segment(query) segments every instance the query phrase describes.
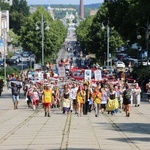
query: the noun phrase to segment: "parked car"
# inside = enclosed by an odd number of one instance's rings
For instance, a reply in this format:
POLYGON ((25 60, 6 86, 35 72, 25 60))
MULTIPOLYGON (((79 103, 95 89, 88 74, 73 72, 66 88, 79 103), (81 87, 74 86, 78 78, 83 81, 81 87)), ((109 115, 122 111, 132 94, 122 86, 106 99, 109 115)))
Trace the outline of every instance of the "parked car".
POLYGON ((29 69, 29 65, 26 63, 22 63, 22 62, 18 64, 17 63, 16 68, 18 68, 20 70, 24 70, 29 69))
POLYGON ((6 58, 6 64, 11 65, 9 66, 17 65, 19 62, 15 59, 10 58, 6 58))
POLYGON ((120 61, 117 61, 116 63, 116 67, 125 67, 125 66, 124 62, 120 61))
POLYGON ((121 61, 117 61, 115 67, 116 65, 116 68, 118 72, 123 71, 124 73, 125 69, 125 63, 121 61))
POLYGON ((150 63, 150 60, 146 61, 143 61, 143 66, 147 66, 148 65, 149 67, 150 63))
POLYGON ((17 56, 19 55, 15 56, 17 55, 13 56, 9 59, 15 60, 19 63, 21 60, 21 56, 17 56))
POLYGON ((24 57, 28 57, 32 54, 31 53, 27 51, 23 51, 25 52, 22 52, 21 56, 24 57))
POLYGON ((0 67, 3 67, 4 65, 4 60, 2 59, 0 59, 0 67))

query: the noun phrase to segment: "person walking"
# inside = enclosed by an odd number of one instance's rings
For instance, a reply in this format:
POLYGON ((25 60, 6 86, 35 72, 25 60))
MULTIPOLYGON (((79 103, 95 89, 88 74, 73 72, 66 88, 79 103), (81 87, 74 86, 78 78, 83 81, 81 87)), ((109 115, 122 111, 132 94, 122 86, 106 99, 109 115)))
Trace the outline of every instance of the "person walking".
POLYGON ((133 99, 133 105, 134 103, 136 108, 138 106, 139 108, 141 99, 141 95, 140 92, 141 94, 141 89, 138 84, 139 83, 136 83, 132 91, 133 99))
POLYGON ((149 104, 150 102, 150 78, 148 82, 146 85, 146 93, 147 91, 146 95, 147 93, 149 104))
POLYGON ((3 79, 0 79, 0 97, 3 91, 4 83, 3 79))
POLYGON ((92 92, 92 97, 95 109, 95 117, 98 117, 99 116, 100 106, 102 97, 102 93, 99 91, 98 87, 95 87, 93 93, 92 92))
POLYGON ((83 105, 83 115, 87 115, 89 111, 89 102, 91 98, 91 91, 88 84, 86 83, 84 84, 85 96, 85 103, 83 105))
POLYGON ((36 86, 34 86, 33 89, 33 91, 31 95, 32 99, 33 110, 36 110, 38 108, 39 104, 39 92, 36 86))
POLYGON ((119 110, 121 113, 122 109, 122 101, 123 103, 122 99, 123 101, 122 96, 122 87, 119 85, 120 86, 116 85, 114 87, 116 93, 115 94, 116 99, 117 98, 119 105, 119 110))
POLYGON ((27 84, 25 88, 26 90, 25 94, 26 96, 26 100, 28 107, 29 108, 33 108, 31 97, 33 90, 32 85, 28 84, 28 86, 27 84))
POLYGON ((116 93, 113 87, 114 86, 110 87, 110 89, 108 93, 108 99, 106 107, 106 110, 108 111, 108 115, 111 111, 111 115, 115 115, 118 111, 119 106, 118 99, 116 97, 116 93))
POLYGON ((101 88, 102 97, 101 100, 101 111, 103 115, 104 111, 105 113, 106 107, 108 96, 108 94, 106 90, 104 89, 106 88, 101 88))
POLYGON ((131 90, 128 84, 126 84, 125 89, 123 92, 123 102, 125 113, 126 113, 126 117, 129 117, 130 116, 131 104, 131 90))
POLYGON ((77 100, 78 112, 78 116, 82 116, 83 110, 83 105, 85 101, 85 94, 86 94, 84 90, 83 91, 83 86, 81 85, 79 85, 79 87, 77 91, 77 100))
POLYGON ((69 113, 71 105, 71 99, 69 95, 69 93, 64 93, 64 97, 62 99, 62 105, 64 114, 67 115, 69 113))
POLYGON ((74 83, 73 86, 70 91, 70 97, 72 100, 73 109, 75 112, 75 114, 78 114, 77 107, 77 102, 76 97, 78 88, 76 83, 74 83))
POLYGON ((12 93, 12 98, 14 106, 14 110, 17 109, 18 109, 19 98, 20 90, 20 86, 19 86, 15 83, 12 82, 11 84, 11 88, 10 86, 12 93))
POLYGON ((51 89, 49 84, 46 84, 45 87, 44 91, 43 89, 42 100, 45 113, 44 117, 45 116, 46 118, 46 116, 50 117, 50 108, 52 100, 52 89, 51 89))

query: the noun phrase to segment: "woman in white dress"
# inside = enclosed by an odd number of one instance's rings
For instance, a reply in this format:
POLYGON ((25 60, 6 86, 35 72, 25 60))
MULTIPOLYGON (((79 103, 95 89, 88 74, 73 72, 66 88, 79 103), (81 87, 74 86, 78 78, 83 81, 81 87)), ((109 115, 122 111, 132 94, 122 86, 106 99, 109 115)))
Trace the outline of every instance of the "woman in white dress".
POLYGON ((136 83, 132 91, 133 101, 133 105, 134 103, 135 107, 139 107, 140 106, 141 96, 141 89, 138 84, 139 83, 136 83))

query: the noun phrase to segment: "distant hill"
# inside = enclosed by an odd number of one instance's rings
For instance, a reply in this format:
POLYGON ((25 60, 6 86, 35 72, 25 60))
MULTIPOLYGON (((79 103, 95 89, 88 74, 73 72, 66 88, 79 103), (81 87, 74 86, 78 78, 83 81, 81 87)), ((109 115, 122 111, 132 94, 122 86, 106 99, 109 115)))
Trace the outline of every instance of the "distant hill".
POLYGON ((85 5, 85 8, 97 9, 103 4, 99 3, 97 3, 93 4, 85 5))
MULTIPOLYGON (((84 5, 85 18, 89 16, 91 10, 95 10, 99 8, 102 4, 103 3, 94 3, 96 4, 92 4, 84 5)), ((72 8, 76 9, 76 10, 78 13, 79 15, 79 5, 74 5, 68 4, 70 5, 63 4, 65 5, 61 4, 53 4, 49 6, 52 8, 72 8)), ((59 19, 63 19, 66 14, 66 11, 58 11, 55 10, 54 13, 55 14, 55 18, 59 19)), ((40 6, 40 5, 31 5, 29 6, 35 7, 40 6)), ((50 5, 41 5, 43 6, 46 8, 50 5)), ((68 12, 70 13, 70 11, 67 11, 68 12)), ((73 14, 75 13, 74 11, 73 14)))
MULTIPOLYGON (((52 8, 68 8, 72 7, 73 8, 79 9, 79 5, 74 5, 68 4, 70 5, 63 4, 65 5, 61 4, 54 4, 50 5, 52 8)), ((92 4, 84 5, 85 9, 88 8, 93 9, 97 9, 103 4, 101 3, 94 3, 96 4, 92 4)), ((48 6, 48 5, 44 5, 47 6, 48 6)))

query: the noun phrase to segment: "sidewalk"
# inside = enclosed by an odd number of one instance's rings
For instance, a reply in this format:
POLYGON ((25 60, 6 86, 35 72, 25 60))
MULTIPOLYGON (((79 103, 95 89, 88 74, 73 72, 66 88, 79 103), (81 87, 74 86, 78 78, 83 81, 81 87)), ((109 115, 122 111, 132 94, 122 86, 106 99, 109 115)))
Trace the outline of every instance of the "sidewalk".
POLYGON ((124 112, 116 114, 115 117, 107 114, 108 113, 102 114, 98 117, 95 116, 93 111, 87 115, 81 117, 77 117, 73 112, 68 115, 64 115, 60 109, 52 109, 51 116, 50 118, 44 116, 44 111, 41 107, 38 111, 33 111, 32 109, 28 109, 24 98, 22 95, 19 104, 19 110, 13 110, 11 96, 7 91, 4 91, 0 100, 0 149, 5 150, 120 150, 150 150, 150 103, 143 101, 139 107, 132 107, 131 117, 126 117, 124 112))

